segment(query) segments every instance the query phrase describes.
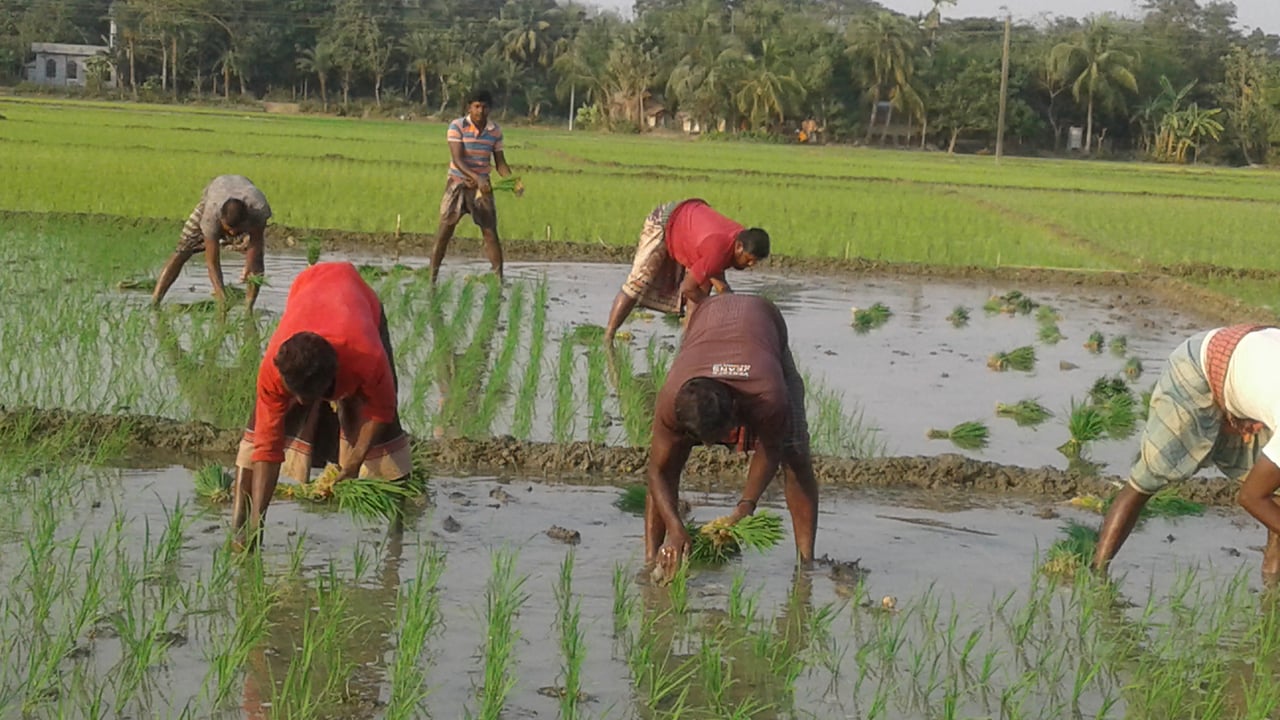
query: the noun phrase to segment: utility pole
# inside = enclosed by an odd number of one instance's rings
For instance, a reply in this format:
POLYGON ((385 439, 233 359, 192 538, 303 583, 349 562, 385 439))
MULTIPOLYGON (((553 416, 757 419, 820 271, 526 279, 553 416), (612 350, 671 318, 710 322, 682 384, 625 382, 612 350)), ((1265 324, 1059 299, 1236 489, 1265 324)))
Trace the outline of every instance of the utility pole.
POLYGON ((1007 14, 1004 29, 1000 92, 998 118, 998 126, 996 144, 996 163, 999 164, 1002 157, 1005 132, 1010 53, 1011 29, 1011 15, 1007 14))

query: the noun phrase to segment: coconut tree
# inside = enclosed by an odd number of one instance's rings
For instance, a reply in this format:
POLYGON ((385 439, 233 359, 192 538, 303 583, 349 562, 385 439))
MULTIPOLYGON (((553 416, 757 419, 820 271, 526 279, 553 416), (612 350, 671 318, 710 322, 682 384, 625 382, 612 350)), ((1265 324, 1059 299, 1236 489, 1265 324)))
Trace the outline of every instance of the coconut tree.
POLYGON ((296 61, 297 68, 304 73, 314 73, 318 81, 322 102, 322 108, 323 112, 328 112, 327 87, 328 75, 334 70, 334 61, 332 48, 327 42, 319 41, 314 47, 303 50, 296 61))
POLYGON ((762 127, 775 117, 780 124, 784 121, 786 111, 798 105, 804 94, 804 89, 785 59, 786 55, 779 48, 776 42, 766 40, 761 42, 759 52, 747 56, 743 75, 735 96, 738 108, 755 127, 762 127))
POLYGON ((427 86, 428 73, 435 64, 436 40, 431 31, 419 29, 409 33, 401 40, 400 49, 406 59, 406 68, 417 74, 421 92, 423 105, 426 106, 428 101, 427 86))
POLYGON ((1086 126, 1084 151, 1088 153, 1092 148, 1092 136, 1095 108, 1098 104, 1113 105, 1120 103, 1121 91, 1137 93, 1137 82, 1132 70, 1137 63, 1134 57, 1120 49, 1115 28, 1107 19, 1096 18, 1090 20, 1082 31, 1077 32, 1070 41, 1058 44, 1051 51, 1050 60, 1057 73, 1064 79, 1072 83, 1072 93, 1075 100, 1086 104, 1086 126))
POLYGON ((501 42, 503 51, 507 58, 528 65, 547 66, 552 60, 560 11, 556 8, 540 8, 530 2, 510 3, 502 10, 501 17, 496 21, 502 32, 501 42))
POLYGON ((912 84, 915 71, 915 58, 919 43, 919 32, 907 19, 886 11, 860 16, 849 26, 846 36, 848 47, 846 52, 855 63, 855 72, 859 72, 863 77, 871 110, 866 139, 870 140, 878 106, 882 100, 890 101, 890 112, 884 123, 881 138, 882 143, 894 109, 914 110, 920 107, 920 99, 912 84))

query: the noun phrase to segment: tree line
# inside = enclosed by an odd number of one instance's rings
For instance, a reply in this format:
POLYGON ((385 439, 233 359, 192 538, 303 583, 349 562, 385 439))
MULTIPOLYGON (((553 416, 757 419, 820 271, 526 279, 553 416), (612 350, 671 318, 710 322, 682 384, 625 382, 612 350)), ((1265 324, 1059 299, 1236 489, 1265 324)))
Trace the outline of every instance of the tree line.
MULTIPOLYGON (((661 122, 718 133, 790 139, 801 126, 822 139, 978 149, 992 142, 1000 96, 1003 20, 949 17, 954 0, 934 0, 931 11, 914 16, 891 12, 872 0, 636 0, 632 18, 554 0, 0 0, 0 73, 19 80, 32 42, 104 43, 112 19, 117 31, 111 56, 123 94, 144 97, 301 100, 319 110, 453 115, 471 88, 490 88, 504 117, 534 121, 569 118, 594 128, 641 131, 661 122)), ((1014 24, 1011 29, 1006 141, 1030 150, 1062 151, 1078 126, 1082 152, 1126 152, 1161 161, 1190 162, 1209 157, 1230 162, 1263 163, 1280 140, 1280 37, 1236 28, 1236 8, 1229 2, 1145 0, 1138 20, 1108 15, 1014 24)))

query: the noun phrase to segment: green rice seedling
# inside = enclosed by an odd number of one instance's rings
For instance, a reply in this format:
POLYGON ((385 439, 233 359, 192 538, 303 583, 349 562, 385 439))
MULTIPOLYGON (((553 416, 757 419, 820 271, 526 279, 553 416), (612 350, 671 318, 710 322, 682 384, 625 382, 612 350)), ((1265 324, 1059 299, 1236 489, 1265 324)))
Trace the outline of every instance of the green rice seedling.
POLYGON ((744 627, 749 627, 754 623, 758 611, 759 591, 748 595, 745 591, 745 585, 746 575, 744 570, 735 574, 729 593, 727 611, 730 619, 744 627))
POLYGON ((624 512, 638 515, 644 514, 647 494, 647 486, 642 483, 634 483, 625 487, 613 505, 624 512))
POLYGON ((996 416, 1011 418, 1020 426, 1037 426, 1053 416, 1052 411, 1040 404, 1036 399, 1028 398, 1012 404, 996 403, 996 416))
POLYGON ((534 293, 533 316, 530 327, 530 347, 513 414, 512 432, 515 437, 526 440, 531 436, 535 405, 542 368, 546 338, 545 330, 548 301, 548 285, 545 279, 536 286, 534 293))
POLYGON ((1105 342, 1103 334, 1099 331, 1095 331, 1091 332, 1083 346, 1091 352, 1096 354, 1101 353, 1105 342))
POLYGON ((583 668, 586 656, 585 633, 581 626, 581 599, 573 597, 572 578, 575 554, 571 548, 561 565, 559 579, 554 588, 558 611, 557 624, 560 634, 560 646, 563 657, 561 676, 562 683, 560 696, 561 706, 561 719, 572 720, 578 716, 578 707, 584 696, 582 689, 583 668))
POLYGON ((1112 354, 1119 357, 1123 357, 1127 351, 1127 337, 1123 335, 1118 335, 1112 337, 1108 344, 1108 346, 1112 354))
POLYGON ((340 703, 343 690, 354 664, 347 657, 344 647, 361 624, 348 615, 349 598, 343 590, 334 567, 331 563, 326 573, 316 579, 314 611, 303 613, 301 640, 290 659, 283 681, 279 685, 271 682, 272 694, 270 712, 272 718, 307 718, 317 716, 322 709, 340 703))
POLYGON ((1035 317, 1038 323, 1042 325, 1054 325, 1061 319, 1060 314, 1053 307, 1046 305, 1042 305, 1037 309, 1035 317))
POLYGON ((1098 540, 1098 532, 1095 528, 1074 522, 1068 522, 1063 528, 1064 537, 1051 546, 1041 567, 1041 571, 1048 575, 1065 579, 1072 579, 1080 569, 1088 566, 1092 559, 1098 540))
POLYGON ((308 265, 314 265, 318 263, 321 257, 322 251, 322 245, 320 239, 316 237, 309 237, 306 242, 306 258, 308 265))
POLYGON ((1142 374, 1144 369, 1141 360, 1135 356, 1128 358, 1124 366, 1123 371, 1126 377, 1131 381, 1137 381, 1142 374))
POLYGON ((553 439, 558 443, 566 443, 572 439, 573 425, 576 409, 574 388, 575 346, 568 336, 561 340, 557 370, 556 391, 552 422, 553 439))
POLYGON ((1141 394, 1140 401, 1143 408, 1143 414, 1145 415, 1150 412, 1151 400, 1155 387, 1154 383, 1151 388, 1145 391, 1141 394))
POLYGON ((1056 323, 1048 323, 1039 325, 1038 336, 1039 340, 1047 344, 1053 345, 1061 341, 1063 337, 1060 329, 1056 323))
POLYGON ((1097 379, 1089 390, 1089 401, 1096 405, 1104 405, 1114 397, 1131 395, 1131 390, 1122 378, 1115 376, 1104 376, 1097 379))
POLYGON ((606 366, 607 362, 603 344, 595 343, 587 350, 587 402, 590 413, 588 428, 588 438, 591 442, 602 444, 606 441, 606 434, 609 424, 605 411, 605 398, 607 394, 606 366))
POLYGON ((1027 372, 1033 370, 1036 362, 1036 352, 1034 346, 1027 345, 1019 347, 1007 352, 1001 352, 991 356, 988 361, 988 367, 996 371, 1002 372, 1010 369, 1027 372))
POLYGON ((228 502, 231 498, 231 490, 234 479, 234 475, 225 471, 221 464, 212 463, 204 466, 195 474, 195 488, 198 496, 211 502, 218 503, 228 502))
POLYGON ((437 546, 418 543, 422 549, 414 577, 401 586, 398 596, 397 611, 399 629, 395 658, 389 670, 390 697, 385 716, 388 720, 408 720, 419 716, 421 707, 431 693, 425 684, 426 674, 421 665, 422 652, 429 638, 440 629, 442 619, 439 584, 445 568, 445 555, 437 546))
POLYGON ((870 308, 862 309, 854 308, 852 312, 852 326, 861 334, 884 325, 893 314, 887 306, 880 302, 876 302, 870 308))
POLYGON ((828 389, 819 381, 805 375, 806 405, 817 410, 811 412, 809 420, 810 439, 814 452, 843 457, 867 458, 885 455, 885 443, 879 439, 880 430, 867 422, 863 409, 859 407, 849 409, 842 394, 828 389))
POLYGON ((156 278, 152 277, 146 278, 130 278, 119 281, 116 286, 118 290, 134 290, 146 292, 153 292, 157 284, 156 278))
POLYGON ((636 375, 632 353, 628 350, 613 353, 607 357, 613 364, 619 408, 627 443, 634 447, 642 445, 648 442, 657 390, 649 375, 636 375))
POLYGON ((319 502, 331 499, 336 501, 338 508, 361 520, 381 520, 390 522, 403 516, 404 502, 416 496, 414 487, 405 482, 396 482, 375 478, 349 478, 340 482, 333 482, 341 468, 331 463, 315 481, 297 487, 294 491, 296 496, 319 502))
POLYGON ((476 412, 473 392, 485 385, 483 378, 489 364, 489 358, 498 326, 502 307, 502 287, 493 276, 487 276, 476 284, 484 284, 486 292, 483 301, 479 319, 474 328, 471 339, 457 362, 446 393, 443 413, 446 427, 461 429, 465 435, 478 435, 482 432, 476 426, 481 414, 476 412))
POLYGON ((491 182, 491 189, 495 192, 504 192, 511 193, 517 197, 522 197, 525 191, 525 186, 522 180, 519 176, 510 176, 491 182))
POLYGON ((615 638, 621 636, 630 626, 635 600, 631 582, 629 569, 621 563, 616 563, 612 576, 613 598, 613 609, 612 613, 615 638))
POLYGON ((732 525, 726 525, 723 519, 713 521, 701 526, 691 523, 686 525, 692 541, 689 557, 691 561, 708 565, 721 565, 740 553, 744 547, 762 552, 776 546, 783 540, 783 527, 781 517, 771 512, 761 511, 740 520, 732 525))
MULTIPOLYGON (((1204 515, 1205 505, 1188 499, 1179 494, 1176 490, 1166 489, 1153 494, 1147 501, 1140 512, 1140 518, 1157 517, 1163 517, 1167 518, 1204 515)), ((1115 499, 1115 494, 1103 500, 1100 512, 1104 514, 1109 510, 1115 499)))
POLYGON ((1109 437, 1116 439, 1123 439, 1132 435, 1136 428, 1139 417, 1135 399, 1131 394, 1127 393, 1122 395, 1115 395, 1102 404, 1097 406, 1103 416, 1106 433, 1109 437))
POLYGON ((479 712, 477 716, 480 720, 498 720, 502 715, 506 700, 515 686, 517 679, 515 673, 516 665, 514 653, 521 634, 516 625, 517 614, 530 596, 523 590, 527 577, 515 577, 516 552, 503 549, 495 552, 492 557, 492 569, 485 593, 485 622, 487 627, 482 646, 484 668, 479 712))
POLYGON ((966 326, 970 319, 970 312, 964 305, 957 305, 946 319, 954 326, 958 328, 966 326))
POLYGON ((989 314, 1003 313, 1008 314, 1029 314, 1039 305, 1017 290, 1011 290, 1003 295, 990 297, 984 305, 984 310, 989 314))
POLYGON ((979 421, 966 421, 958 424, 949 430, 930 429, 926 436, 931 439, 950 439, 957 447, 970 450, 979 450, 986 447, 989 441, 989 429, 985 424, 979 421))
POLYGON ((479 412, 473 425, 473 433, 477 435, 488 435, 491 431, 500 402, 508 394, 510 387, 510 376, 519 346, 520 332, 524 320, 526 288, 525 284, 518 284, 513 288, 511 297, 507 305, 507 325, 501 349, 486 384, 479 412))
POLYGON ((1107 417, 1096 405, 1089 403, 1080 403, 1073 400, 1071 406, 1067 424, 1070 437, 1058 450, 1068 457, 1078 457, 1083 449, 1087 444, 1101 438, 1107 431, 1107 417))

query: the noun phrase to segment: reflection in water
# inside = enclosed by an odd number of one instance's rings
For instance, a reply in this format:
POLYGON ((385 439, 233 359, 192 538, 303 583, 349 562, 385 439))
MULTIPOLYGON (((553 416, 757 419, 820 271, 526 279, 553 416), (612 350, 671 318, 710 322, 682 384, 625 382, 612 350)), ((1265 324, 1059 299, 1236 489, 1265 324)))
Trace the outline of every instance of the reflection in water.
MULTIPOLYGON (((312 584, 292 584, 266 609, 269 627, 265 639, 248 657, 241 710, 249 720, 289 717, 305 708, 319 709, 318 718, 371 718, 380 715, 379 697, 386 680, 385 665, 395 646, 397 602, 403 546, 403 531, 397 527, 390 532, 371 583, 361 583, 360 576, 368 560, 357 547, 355 580, 339 580, 332 566, 312 584)), ((252 605, 242 610, 253 612, 252 605)))
POLYGON ((729 600, 729 610, 707 609, 679 612, 669 589, 641 580, 639 630, 625 640, 639 715, 645 718, 680 716, 689 712, 696 716, 770 719, 790 716, 795 708, 796 681, 816 660, 820 650, 827 647, 828 625, 835 616, 834 605, 814 610, 812 603, 812 577, 802 570, 794 574, 788 600, 777 618, 758 617, 755 599, 744 595, 736 583, 729 600))

